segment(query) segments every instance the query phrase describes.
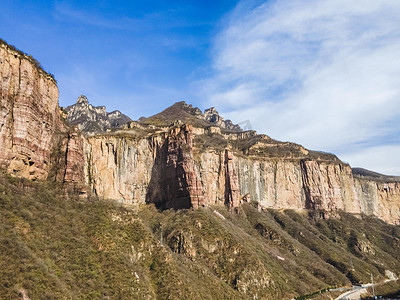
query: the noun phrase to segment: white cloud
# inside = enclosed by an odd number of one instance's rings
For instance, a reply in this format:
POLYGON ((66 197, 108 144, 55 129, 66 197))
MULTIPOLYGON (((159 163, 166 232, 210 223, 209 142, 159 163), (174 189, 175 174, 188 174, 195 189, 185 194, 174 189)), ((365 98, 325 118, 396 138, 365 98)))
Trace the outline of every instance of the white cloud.
MULTIPOLYGON (((399 127, 400 105, 400 2, 396 0, 362 0, 356 1, 332 0, 328 1, 318 0, 297 1, 293 0, 270 1, 251 9, 245 9, 244 3, 239 4, 228 20, 227 25, 216 38, 213 63, 215 74, 201 83, 203 96, 208 100, 207 105, 217 106, 236 122, 249 119, 257 130, 278 139, 298 142, 310 148, 347 154, 350 163, 368 166, 367 159, 364 164, 348 151, 361 154, 360 147, 376 147, 397 138, 400 133, 399 127)), ((379 170, 383 172, 394 170, 388 158, 379 170)), ((392 161, 397 163, 397 171, 400 176, 400 163, 396 156, 392 161)), ((392 150, 386 156, 397 154, 392 150)))
POLYGON ((372 147, 360 150, 352 153, 345 153, 339 156, 339 157, 345 161, 352 161, 353 166, 357 167, 361 166, 365 168, 389 175, 396 175, 400 174, 400 145, 386 145, 382 146, 372 147))

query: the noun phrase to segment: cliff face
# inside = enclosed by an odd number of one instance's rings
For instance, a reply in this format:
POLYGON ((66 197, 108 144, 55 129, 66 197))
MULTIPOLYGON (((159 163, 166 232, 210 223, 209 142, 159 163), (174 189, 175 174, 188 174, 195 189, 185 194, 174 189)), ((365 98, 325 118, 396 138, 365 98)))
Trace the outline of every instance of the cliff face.
MULTIPOLYGON (((284 143, 271 146, 274 142, 266 138, 267 143, 257 142, 243 152, 232 146, 226 147, 205 146, 197 141, 196 136, 204 136, 207 130, 214 139, 218 134, 212 129, 196 128, 182 124, 140 137, 134 135, 134 129, 130 129, 131 138, 113 135, 93 136, 86 141, 86 156, 88 175, 88 183, 99 196, 130 203, 138 203, 155 202, 158 206, 166 208, 185 208, 216 204, 237 207, 241 201, 257 200, 262 207, 281 209, 308 209, 335 212, 341 210, 357 214, 363 213, 376 216, 395 224, 399 219, 400 194, 399 183, 383 183, 353 177, 351 167, 339 161, 336 157, 318 153, 312 153, 297 145, 284 143)), ((241 137, 236 136, 225 136, 225 141, 234 141, 233 145, 241 145, 241 137)), ((242 136, 246 141, 249 136, 242 136)))
POLYGON ((58 89, 54 78, 43 70, 34 59, 6 44, 1 41, 0 46, 0 159, 0 166, 10 174, 34 180, 40 180, 47 179, 51 170, 55 171, 53 175, 66 181, 74 181, 81 180, 82 168, 78 171, 76 166, 73 170, 81 175, 74 175, 65 169, 71 169, 71 164, 79 165, 79 162, 74 162, 73 150, 61 153, 59 147, 63 145, 69 134, 69 128, 62 123, 61 113, 58 103, 58 89), (63 164, 53 167, 59 160, 64 160, 63 164))
POLYGON ((361 211, 368 215, 374 215, 390 223, 400 224, 400 182, 380 182, 365 178, 355 177, 355 185, 358 197, 359 197, 361 206, 361 211))
MULTIPOLYGON (((35 180, 53 178, 59 181, 81 185, 86 184, 92 192, 101 197, 136 205, 151 202, 162 208, 194 208, 214 204, 226 205, 231 208, 239 207, 241 201, 257 200, 261 207, 283 209, 310 209, 331 212, 342 210, 346 212, 372 214, 392 223, 399 223, 400 213, 400 182, 397 178, 373 177, 353 175, 351 168, 333 155, 308 150, 299 145, 275 141, 264 135, 258 135, 253 131, 231 131, 208 120, 213 114, 212 110, 203 115, 200 110, 182 102, 177 103, 159 114, 140 122, 131 122, 113 132, 94 134, 86 137, 64 125, 58 103, 58 89, 53 77, 45 72, 28 56, 1 42, 0 49, 0 119, 0 166, 10 174, 35 180), (181 117, 184 122, 176 121, 181 117)), ((80 98, 78 106, 88 106, 87 100, 80 98)))
POLYGON ((92 186, 93 191, 100 196, 110 199, 115 199, 125 203, 135 204, 149 202, 155 202, 159 207, 168 208, 196 208, 214 203, 227 205, 233 208, 239 206, 240 196, 238 178, 232 152, 223 150, 216 152, 205 152, 199 157, 199 152, 193 153, 193 138, 195 130, 191 125, 178 124, 165 131, 143 137, 132 136, 118 137, 111 135, 92 136, 87 139, 85 148, 86 160, 87 183, 92 186))
POLYGON ((32 179, 43 179, 47 177, 50 166, 50 156, 54 140, 55 133, 61 126, 58 103, 58 88, 53 78, 37 67, 26 57, 2 44, 0 48, 0 115, 2 120, 0 131, 0 162, 9 173, 32 179))

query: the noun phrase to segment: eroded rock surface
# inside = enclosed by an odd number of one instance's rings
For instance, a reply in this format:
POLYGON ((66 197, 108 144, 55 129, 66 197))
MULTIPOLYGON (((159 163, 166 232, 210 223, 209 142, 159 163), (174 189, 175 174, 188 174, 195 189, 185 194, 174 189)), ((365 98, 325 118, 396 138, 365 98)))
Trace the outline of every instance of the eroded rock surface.
POLYGON ((0 115, 1 119, 0 132, 0 164, 11 174, 32 179, 46 179, 50 168, 51 151, 56 140, 56 133, 62 127, 58 102, 58 90, 55 80, 32 62, 26 55, 10 48, 5 44, 0 44, 0 115))

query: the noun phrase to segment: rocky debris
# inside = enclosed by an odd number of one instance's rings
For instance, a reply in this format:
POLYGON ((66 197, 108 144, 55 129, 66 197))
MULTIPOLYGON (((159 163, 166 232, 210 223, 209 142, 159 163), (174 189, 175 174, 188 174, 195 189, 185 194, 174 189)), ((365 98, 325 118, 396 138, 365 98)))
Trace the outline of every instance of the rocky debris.
POLYGON ((30 300, 30 298, 28 296, 26 291, 22 288, 18 291, 18 293, 19 295, 22 300, 30 300))
POLYGON ((108 113, 105 106, 94 107, 89 103, 87 97, 83 95, 78 97, 76 104, 69 106, 64 110, 67 114, 67 120, 71 125, 76 126, 83 132, 102 132, 108 129, 116 128, 132 120, 129 117, 123 114, 118 110, 108 113))
POLYGON ((166 188, 167 208, 172 208, 176 209, 183 208, 197 208, 204 205, 204 199, 201 182, 196 173, 193 156, 193 138, 191 126, 184 125, 172 128, 169 133, 167 140, 166 171, 166 188))
POLYGON ((242 131, 241 127, 239 125, 233 124, 231 120, 225 120, 223 117, 222 118, 214 107, 205 110, 204 113, 204 118, 208 121, 221 127, 222 128, 233 131, 242 131))

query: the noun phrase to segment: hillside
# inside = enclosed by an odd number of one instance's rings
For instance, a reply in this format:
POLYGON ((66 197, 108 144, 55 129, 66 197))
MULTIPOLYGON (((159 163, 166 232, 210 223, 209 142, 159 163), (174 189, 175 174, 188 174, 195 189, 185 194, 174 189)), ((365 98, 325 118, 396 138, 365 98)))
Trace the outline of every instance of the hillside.
MULTIPOLYGON (((19 299, 23 294, 31 299, 274 299, 288 299, 336 286, 348 286, 352 283, 369 282, 371 271, 377 281, 385 280, 385 270, 397 272, 400 268, 400 227, 387 224, 373 217, 356 218, 348 213, 339 213, 338 218, 325 220, 318 218, 318 212, 310 215, 289 210, 282 211, 272 210, 257 211, 257 203, 244 204, 237 215, 220 206, 201 209, 159 212, 150 204, 138 208, 120 206, 113 202, 100 201, 92 197, 90 201, 79 201, 79 195, 70 192, 66 199, 60 185, 48 182, 36 183, 3 175, 0 178, 0 299, 19 299)), ((400 289, 397 284, 392 289, 400 289)), ((319 299, 327 299, 323 294, 319 299)))

